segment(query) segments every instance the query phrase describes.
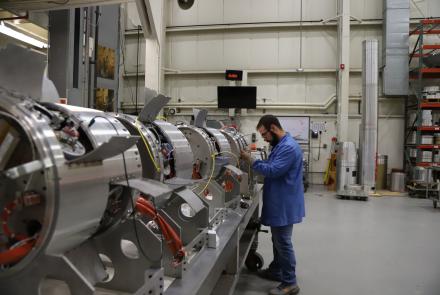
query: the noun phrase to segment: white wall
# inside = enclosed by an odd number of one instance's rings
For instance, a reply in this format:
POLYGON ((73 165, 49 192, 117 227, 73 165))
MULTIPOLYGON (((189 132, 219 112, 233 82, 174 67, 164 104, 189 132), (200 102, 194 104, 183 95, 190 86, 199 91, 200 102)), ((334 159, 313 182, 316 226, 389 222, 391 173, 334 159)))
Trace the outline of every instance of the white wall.
MULTIPOLYGON (((336 0, 303 0, 302 57, 300 61, 300 30, 297 25, 300 18, 300 0, 196 0, 194 6, 188 10, 181 10, 175 0, 168 0, 167 34, 165 50, 165 68, 170 71, 165 77, 165 85, 163 91, 172 98, 172 103, 177 104, 178 99, 182 104, 216 104, 216 86, 228 84, 223 75, 224 69, 241 69, 249 71, 248 85, 257 85, 258 101, 259 105, 265 98, 268 105, 287 104, 310 104, 321 105, 336 93, 337 41, 337 31, 335 25, 320 26, 319 21, 336 16, 336 0), (305 69, 304 73, 293 72, 300 66, 305 69), (229 24, 233 29, 225 29, 229 24)), ((364 20, 363 24, 352 23, 351 32, 351 57, 350 96, 352 100, 359 99, 362 91, 361 74, 361 45, 363 40, 373 38, 382 42, 382 27, 380 22, 382 18, 383 0, 351 0, 351 15, 364 20)), ((389 168, 402 168, 403 150, 403 98, 382 98, 379 104, 380 113, 379 126, 379 152, 389 156, 389 168)), ((288 115, 309 114, 313 116, 311 121, 327 121, 327 131, 322 138, 322 143, 330 145, 332 137, 336 135, 336 109, 333 104, 328 110, 295 109, 277 109, 269 111, 277 115, 288 115)), ((440 0, 411 0, 411 17, 440 16, 440 0)), ((350 101, 350 140, 358 142, 358 128, 360 120, 357 101, 350 101)), ((255 125, 262 111, 248 111, 248 116, 239 119, 243 133, 251 133, 255 131, 255 125)), ((319 161, 312 160, 312 171, 324 172, 329 152, 328 148, 321 151, 321 157, 319 161)), ((127 44, 128 60, 127 69, 134 70, 136 64, 132 62, 134 37, 129 37, 127 44)), ((217 118, 226 118, 226 114, 211 108, 210 113, 217 118)), ((125 92, 127 96, 125 101, 130 101, 134 83, 125 92)), ((182 114, 188 114, 189 109, 182 108, 182 114)), ((322 175, 317 174, 315 181, 320 181, 322 175)), ((314 157, 317 158, 317 149, 313 148, 314 157)), ((188 118, 180 115, 173 119, 188 118)), ((314 141, 312 145, 317 147, 318 142, 314 141)))

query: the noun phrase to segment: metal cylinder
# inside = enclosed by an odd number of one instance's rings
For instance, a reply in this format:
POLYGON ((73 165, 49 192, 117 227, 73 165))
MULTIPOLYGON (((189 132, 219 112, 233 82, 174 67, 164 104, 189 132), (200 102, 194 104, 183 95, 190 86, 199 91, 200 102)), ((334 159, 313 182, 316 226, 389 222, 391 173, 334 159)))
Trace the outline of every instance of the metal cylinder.
POLYGON ((362 113, 360 139, 359 143, 360 151, 360 184, 369 191, 375 191, 375 166, 377 151, 378 112, 378 54, 378 40, 365 40, 362 44, 362 96, 362 113))
POLYGON ((376 185, 376 189, 386 189, 387 187, 387 172, 388 160, 388 156, 386 155, 378 155, 377 168, 376 185))
POLYGON ((405 174, 402 172, 392 172, 391 177, 391 191, 396 192, 404 192, 405 190, 405 174))

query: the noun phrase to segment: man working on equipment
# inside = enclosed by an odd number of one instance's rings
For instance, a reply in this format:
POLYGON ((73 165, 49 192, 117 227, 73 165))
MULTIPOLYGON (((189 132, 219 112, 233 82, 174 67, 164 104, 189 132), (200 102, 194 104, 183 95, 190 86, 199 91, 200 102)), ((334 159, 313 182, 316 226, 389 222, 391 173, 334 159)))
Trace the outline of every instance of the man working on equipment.
POLYGON ((293 224, 300 223, 305 215, 304 197, 302 176, 303 160, 301 148, 291 136, 283 130, 278 119, 272 115, 265 115, 258 122, 257 129, 265 141, 270 143, 272 150, 267 160, 254 160, 248 151, 242 151, 241 155, 244 160, 251 163, 253 170, 265 176, 263 191, 263 203, 261 219, 262 224, 271 227, 274 258, 268 268, 259 272, 259 276, 268 279, 281 282, 278 287, 270 290, 269 294, 273 295, 292 294, 298 294, 300 289, 297 284, 295 272, 296 262, 292 242, 293 224))

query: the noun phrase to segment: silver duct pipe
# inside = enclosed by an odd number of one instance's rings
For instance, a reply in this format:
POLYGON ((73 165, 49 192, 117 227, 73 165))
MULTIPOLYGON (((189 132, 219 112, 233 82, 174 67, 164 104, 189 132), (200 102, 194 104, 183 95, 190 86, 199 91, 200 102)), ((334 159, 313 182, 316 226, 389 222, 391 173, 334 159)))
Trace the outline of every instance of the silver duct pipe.
POLYGON ((377 147, 378 117, 378 40, 365 40, 363 43, 363 66, 362 75, 363 89, 362 112, 362 117, 360 137, 360 183, 364 188, 365 191, 375 191, 375 174, 377 147))

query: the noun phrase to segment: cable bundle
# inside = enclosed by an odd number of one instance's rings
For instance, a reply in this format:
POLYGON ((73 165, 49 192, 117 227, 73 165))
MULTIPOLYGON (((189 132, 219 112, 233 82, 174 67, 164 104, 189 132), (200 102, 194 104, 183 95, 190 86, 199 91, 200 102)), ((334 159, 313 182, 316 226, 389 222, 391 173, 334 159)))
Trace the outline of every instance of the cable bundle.
POLYGON ((7 250, 0 253, 0 265, 6 265, 13 264, 18 262, 22 259, 31 251, 34 246, 36 241, 35 237, 28 237, 22 234, 16 234, 10 230, 8 224, 8 220, 10 216, 17 207, 16 201, 11 202, 5 206, 1 215, 0 214, 0 219, 2 223, 3 233, 11 240, 18 241, 7 250))
POLYGON ((136 200, 136 211, 149 217, 153 219, 158 225, 160 229, 169 248, 173 254, 176 262, 180 263, 185 256, 185 251, 184 253, 182 242, 179 236, 169 223, 160 215, 158 213, 152 203, 148 201, 141 197, 136 200))

